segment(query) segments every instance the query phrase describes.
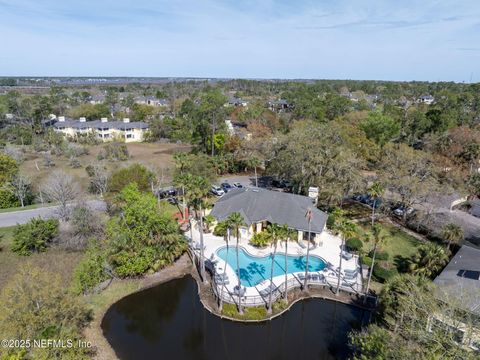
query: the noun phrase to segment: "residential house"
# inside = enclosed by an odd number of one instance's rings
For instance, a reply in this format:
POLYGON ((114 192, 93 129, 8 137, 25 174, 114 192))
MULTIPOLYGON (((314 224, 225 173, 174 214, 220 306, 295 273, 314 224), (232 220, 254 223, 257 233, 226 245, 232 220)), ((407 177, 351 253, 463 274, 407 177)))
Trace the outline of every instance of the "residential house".
POLYGON ((464 244, 441 273, 434 281, 437 287, 437 296, 439 300, 445 303, 450 304, 460 312, 465 312, 471 315, 478 320, 473 325, 473 329, 456 319, 452 319, 444 317, 433 316, 432 324, 446 327, 449 331, 453 331, 458 342, 477 350, 480 350, 480 250, 464 244))
POLYGON ((105 95, 103 94, 97 94, 89 97, 89 103, 94 105, 97 104, 103 104, 105 101, 105 95))
POLYGON ((424 103, 428 105, 429 105, 433 104, 435 100, 433 96, 429 95, 423 95, 425 96, 421 96, 418 100, 419 102, 424 103))
POLYGON ((68 119, 62 116, 63 117, 58 117, 58 121, 53 124, 54 130, 67 136, 73 138, 93 132, 95 136, 103 141, 110 141, 116 139, 122 140, 126 142, 140 142, 144 140, 146 132, 148 131, 148 125, 143 122, 130 122, 130 119, 124 117, 123 121, 108 121, 107 117, 99 120, 88 121, 83 117, 78 120, 68 119))
POLYGON ((135 98, 135 103, 138 104, 148 105, 156 107, 165 106, 165 107, 169 105, 169 104, 168 100, 164 99, 157 99, 156 97, 152 96, 139 96, 135 98))
POLYGON ((245 227, 241 228, 241 239, 250 239, 255 233, 263 231, 270 224, 275 223, 281 225, 286 224, 291 229, 297 231, 298 240, 307 240, 309 227, 308 221, 306 215, 308 210, 311 209, 310 236, 310 240, 320 242, 320 234, 324 231, 328 217, 326 213, 316 208, 313 198, 300 195, 282 192, 273 191, 261 188, 250 188, 233 189, 219 199, 215 204, 211 212, 212 215, 219 221, 225 220, 229 215, 236 212, 241 214, 246 225, 245 227))
POLYGON ((293 109, 294 106, 284 99, 279 99, 281 100, 272 101, 268 101, 267 105, 270 110, 273 111, 282 112, 287 111, 293 109))
POLYGON ((241 106, 246 107, 248 104, 248 102, 240 98, 234 97, 230 97, 227 104, 225 105, 230 106, 240 107, 241 106))

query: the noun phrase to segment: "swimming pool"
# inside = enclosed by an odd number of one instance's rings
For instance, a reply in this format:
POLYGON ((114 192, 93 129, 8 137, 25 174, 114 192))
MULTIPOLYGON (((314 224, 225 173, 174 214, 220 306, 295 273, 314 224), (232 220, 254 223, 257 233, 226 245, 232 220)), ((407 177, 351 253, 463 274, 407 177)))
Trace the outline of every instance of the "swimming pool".
MULTIPOLYGON (((240 280, 242 285, 247 286, 254 286, 270 278, 272 260, 271 255, 261 257, 257 257, 250 254, 244 249, 240 247, 239 253, 240 280)), ((306 256, 301 256, 287 255, 288 273, 304 272, 306 265, 306 256)), ((235 272, 237 268, 236 257, 236 246, 230 246, 228 252, 228 258, 227 260, 227 247, 223 247, 218 250, 217 255, 223 260, 228 263, 235 272)), ((285 255, 281 253, 276 253, 273 271, 273 277, 285 274, 285 255)), ((310 271, 320 271, 326 267, 326 263, 319 257, 310 255, 308 267, 310 271)))

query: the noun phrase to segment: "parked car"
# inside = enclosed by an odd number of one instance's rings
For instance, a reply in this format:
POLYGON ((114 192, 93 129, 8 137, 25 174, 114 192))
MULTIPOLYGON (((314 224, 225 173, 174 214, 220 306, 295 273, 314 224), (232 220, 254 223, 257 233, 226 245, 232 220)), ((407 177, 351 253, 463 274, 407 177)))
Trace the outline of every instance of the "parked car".
POLYGON ((372 207, 374 205, 375 209, 379 208, 383 202, 384 201, 380 198, 375 199, 370 196, 367 194, 357 194, 352 196, 352 199, 359 202, 367 205, 372 207))
POLYGON ((405 205, 399 205, 393 208, 393 214, 399 217, 403 217, 406 213, 406 215, 411 215, 414 211, 414 209, 410 207, 406 207, 405 205))
POLYGON ((233 186, 236 188, 243 188, 243 185, 240 183, 239 182, 235 182, 234 184, 233 182, 233 186))
POLYGON ((160 198, 168 198, 173 197, 178 195, 178 190, 173 187, 165 187, 167 188, 162 188, 158 190, 158 194, 160 198))
POLYGON ((233 186, 228 183, 227 184, 226 182, 221 184, 221 187, 225 193, 226 193, 234 188, 233 187, 233 186))
POLYGON ((217 196, 221 196, 225 194, 224 190, 220 187, 215 185, 213 185, 210 190, 211 193, 217 196))

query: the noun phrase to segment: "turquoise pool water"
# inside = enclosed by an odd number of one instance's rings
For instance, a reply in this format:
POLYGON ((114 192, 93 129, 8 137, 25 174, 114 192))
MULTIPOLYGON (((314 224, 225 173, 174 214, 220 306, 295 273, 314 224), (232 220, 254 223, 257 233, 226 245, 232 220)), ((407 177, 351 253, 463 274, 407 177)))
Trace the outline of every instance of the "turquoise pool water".
MULTIPOLYGON (((260 257, 249 255, 243 248, 239 248, 239 254, 240 276, 241 284, 245 286, 254 286, 270 278, 272 259, 271 255, 260 257)), ((287 255, 288 273, 305 272, 306 262, 305 256, 299 256, 287 255)), ((236 256, 236 246, 230 246, 228 252, 228 260, 227 257, 227 246, 217 250, 217 254, 224 262, 226 258, 228 264, 235 270, 237 269, 236 256)), ((273 272, 273 277, 285 274, 285 254, 277 253, 275 257, 273 272)), ((325 268, 326 264, 321 258, 310 255, 308 267, 310 271, 319 271, 325 268)))

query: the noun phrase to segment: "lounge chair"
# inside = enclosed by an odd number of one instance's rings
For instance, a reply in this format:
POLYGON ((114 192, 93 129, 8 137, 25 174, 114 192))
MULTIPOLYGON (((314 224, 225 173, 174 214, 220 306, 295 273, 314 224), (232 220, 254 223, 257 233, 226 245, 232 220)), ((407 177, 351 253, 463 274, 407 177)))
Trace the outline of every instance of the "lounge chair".
POLYGON ((342 251, 342 256, 346 261, 347 259, 347 261, 352 259, 353 258, 353 254, 350 253, 345 251, 342 251))
POLYGON ((270 284, 267 288, 264 289, 259 291, 259 293, 262 297, 266 297, 267 296, 272 292, 274 292, 277 288, 274 284, 270 284))
POLYGON ((240 295, 242 297, 244 296, 246 292, 246 288, 244 287, 240 287, 240 288, 237 286, 239 285, 235 286, 233 291, 235 295, 240 295))
POLYGON ((215 279, 215 283, 218 285, 229 285, 229 280, 227 279, 215 279))
POLYGON ((350 278, 350 279, 354 278, 356 279, 358 275, 358 271, 354 271, 356 272, 344 272, 344 277, 346 278, 350 278))

